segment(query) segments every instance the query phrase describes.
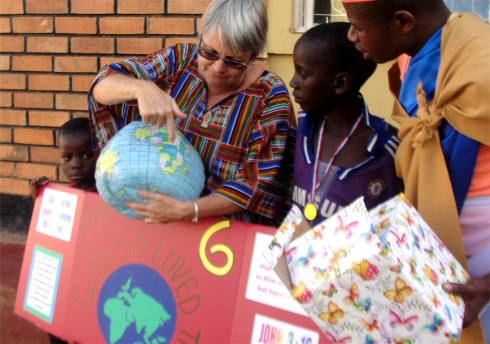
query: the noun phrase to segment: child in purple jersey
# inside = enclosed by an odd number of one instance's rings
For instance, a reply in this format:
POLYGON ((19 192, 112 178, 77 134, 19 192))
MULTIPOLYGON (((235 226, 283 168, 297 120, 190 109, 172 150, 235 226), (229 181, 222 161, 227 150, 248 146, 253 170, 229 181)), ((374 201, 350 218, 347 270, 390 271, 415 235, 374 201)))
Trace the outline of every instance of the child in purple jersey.
POLYGON ((369 209, 403 191, 403 182, 395 175, 394 157, 398 144, 395 132, 384 120, 370 114, 359 90, 364 83, 374 72, 376 64, 369 60, 364 60, 361 54, 347 38, 349 23, 331 23, 319 25, 307 31, 297 42, 294 49, 295 74, 290 82, 296 102, 302 106, 298 118, 298 132, 295 157, 293 202, 301 208, 311 225, 316 225, 329 217, 361 196, 369 209))

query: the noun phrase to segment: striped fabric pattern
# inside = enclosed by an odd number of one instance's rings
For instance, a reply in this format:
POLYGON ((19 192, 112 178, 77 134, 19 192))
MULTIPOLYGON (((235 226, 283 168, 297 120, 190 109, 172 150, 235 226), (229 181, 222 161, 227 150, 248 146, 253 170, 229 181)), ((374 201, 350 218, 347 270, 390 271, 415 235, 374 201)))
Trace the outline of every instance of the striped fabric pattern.
MULTIPOLYGON (((228 199, 246 210, 225 217, 251 223, 260 223, 268 225, 276 225, 273 219, 280 221, 285 214, 292 192, 292 173, 296 132, 296 123, 289 94, 282 80, 273 73, 265 72, 243 92, 231 95, 210 109, 211 120, 206 128, 201 126, 206 110, 206 86, 197 69, 197 44, 178 44, 142 58, 131 58, 120 63, 107 65, 97 75, 94 85, 105 77, 118 73, 153 82, 173 97, 182 111, 188 115, 186 119, 176 119, 176 125, 186 136, 200 154, 205 165, 206 177, 206 185, 203 195, 215 193, 228 199)), ((93 139, 94 148, 97 154, 118 131, 127 124, 139 118, 137 105, 135 101, 109 106, 101 105, 89 95, 89 116, 93 139)))

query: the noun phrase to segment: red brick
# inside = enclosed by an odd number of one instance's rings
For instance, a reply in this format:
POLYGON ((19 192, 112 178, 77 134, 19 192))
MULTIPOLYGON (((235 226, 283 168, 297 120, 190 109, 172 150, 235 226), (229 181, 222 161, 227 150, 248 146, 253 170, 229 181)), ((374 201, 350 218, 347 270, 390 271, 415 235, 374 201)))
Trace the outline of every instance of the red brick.
POLYGON ((97 31, 97 27, 96 18, 80 17, 73 17, 58 17, 55 21, 55 25, 56 33, 87 34, 95 34, 97 31))
POLYGON ((113 14, 115 6, 114 4, 114 0, 71 0, 71 13, 80 14, 113 14))
POLYGON ((0 142, 5 143, 11 143, 12 141, 12 129, 10 128, 0 128, 0 142))
POLYGON ((114 38, 105 38, 83 37, 71 37, 71 53, 88 53, 110 54, 114 53, 114 38))
POLYGON ((43 13, 48 14, 59 14, 68 13, 68 0, 25 0, 26 4, 26 13, 31 14, 43 13))
POLYGON ((30 159, 32 162, 45 163, 59 164, 60 162, 59 149, 55 147, 48 147, 34 146, 30 146, 30 159))
POLYGON ((24 52, 24 37, 20 36, 2 36, 0 40, 0 52, 24 52))
POLYGON ((99 20, 100 30, 100 34, 144 34, 145 18, 143 17, 106 17, 99 20))
POLYGON ((154 18, 149 19, 149 25, 148 34, 179 34, 183 35, 188 34, 194 34, 194 18, 174 18, 170 17, 162 18, 154 18))
POLYGON ((165 39, 165 46, 169 46, 174 45, 178 43, 198 43, 197 38, 198 37, 171 37, 173 38, 169 38, 165 39))
POLYGON ((69 80, 69 76, 65 75, 40 74, 34 75, 28 75, 28 90, 46 90, 61 91, 65 91, 69 90, 70 84, 69 80))
POLYGON ((54 146, 59 147, 59 130, 55 130, 55 142, 54 146))
POLYGON ((118 4, 117 13, 120 14, 164 14, 164 0, 148 0, 144 1, 124 0, 118 0, 118 4))
POLYGON ((3 161, 3 162, 0 163, 0 176, 5 177, 16 177, 15 164, 16 163, 3 161))
POLYGON ((97 61, 97 57, 75 56, 61 56, 59 57, 55 57, 54 68, 55 72, 69 73, 72 72, 82 73, 89 72, 98 72, 97 61))
POLYGON ((65 110, 87 110, 87 94, 56 94, 56 109, 65 110))
POLYGON ((16 170, 17 174, 17 178, 26 179, 30 179, 41 176, 45 176, 51 180, 56 180, 57 176, 57 166, 41 164, 29 163, 17 163, 16 170))
POLYGON ((12 24, 13 32, 18 33, 53 33, 53 21, 52 17, 14 17, 12 20, 12 24))
POLYGON ((27 121, 26 112, 27 111, 23 110, 22 110, 0 109, 0 125, 27 126, 27 121))
POLYGON ((0 145, 0 160, 15 161, 28 161, 29 156, 28 153, 28 148, 29 147, 20 145, 4 144, 0 145))
POLYGON ((15 92, 14 95, 14 106, 18 108, 44 108, 49 109, 53 108, 53 93, 25 92, 15 92))
POLYGON ((101 68, 105 65, 115 62, 120 62, 129 58, 133 57, 135 55, 129 55, 127 56, 103 56, 99 57, 100 66, 101 68))
POLYGON ((29 55, 25 56, 12 56, 12 71, 34 71, 38 72, 43 71, 47 72, 52 71, 52 57, 50 56, 29 55))
POLYGON ((0 89, 9 89, 22 90, 26 88, 25 76, 24 74, 14 73, 1 73, 0 76, 0 89))
POLYGON ((0 178, 0 193, 10 194, 23 195, 27 196, 30 194, 29 187, 29 181, 27 180, 22 180, 10 178, 0 178))
POLYGON ((8 55, 0 55, 0 70, 5 71, 9 70, 10 68, 10 56, 8 55))
POLYGON ((93 83, 94 79, 95 79, 95 75, 75 75, 73 76, 72 77, 72 91, 79 92, 88 92, 93 83))
POLYGON ((12 105, 12 93, 10 92, 0 92, 0 107, 11 107, 12 105))
POLYGON ((162 38, 117 38, 117 53, 122 54, 148 54, 162 49, 162 38))
POLYGON ((168 13, 191 14, 202 14, 206 8, 211 2, 213 0, 168 0, 168 13))
POLYGON ((10 33, 11 31, 10 18, 9 18, 4 17, 0 18, 0 33, 10 33))
POLYGON ((70 119, 69 113, 64 111, 29 111, 28 115, 29 121, 29 126, 53 127, 61 127, 64 123, 70 119))
POLYGON ((27 52, 40 53, 68 53, 68 37, 27 37, 27 52))
POLYGON ((87 117, 87 112, 73 112, 72 115, 73 118, 78 118, 83 117, 83 118, 87 117))
POLYGON ((39 145, 52 146, 54 143, 54 138, 53 131, 49 129, 42 129, 20 128, 14 128, 14 143, 21 144, 28 144, 39 145))
POLYGON ((22 14, 24 13, 23 0, 0 0, 0 14, 22 14))

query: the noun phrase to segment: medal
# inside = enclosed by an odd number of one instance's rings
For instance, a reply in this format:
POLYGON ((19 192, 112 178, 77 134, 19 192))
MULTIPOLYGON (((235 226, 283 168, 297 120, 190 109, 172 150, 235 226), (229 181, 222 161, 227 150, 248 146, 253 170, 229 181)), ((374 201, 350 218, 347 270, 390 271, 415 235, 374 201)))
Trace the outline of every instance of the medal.
POLYGON ((309 203, 305 206, 304 210, 304 214, 306 218, 310 221, 314 220, 316 218, 317 214, 317 210, 314 204, 313 203, 309 203))

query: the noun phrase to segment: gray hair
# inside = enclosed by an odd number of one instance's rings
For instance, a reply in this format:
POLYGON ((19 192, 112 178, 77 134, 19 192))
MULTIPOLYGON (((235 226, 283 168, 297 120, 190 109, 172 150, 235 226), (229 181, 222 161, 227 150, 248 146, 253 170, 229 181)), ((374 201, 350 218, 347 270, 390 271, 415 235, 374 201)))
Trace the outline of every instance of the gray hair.
POLYGON ((266 8, 261 0, 213 0, 204 12, 202 19, 201 30, 198 37, 200 41, 203 34, 218 32, 219 36, 224 47, 229 50, 234 54, 247 53, 252 53, 252 58, 254 58, 265 50, 268 24, 266 8))

